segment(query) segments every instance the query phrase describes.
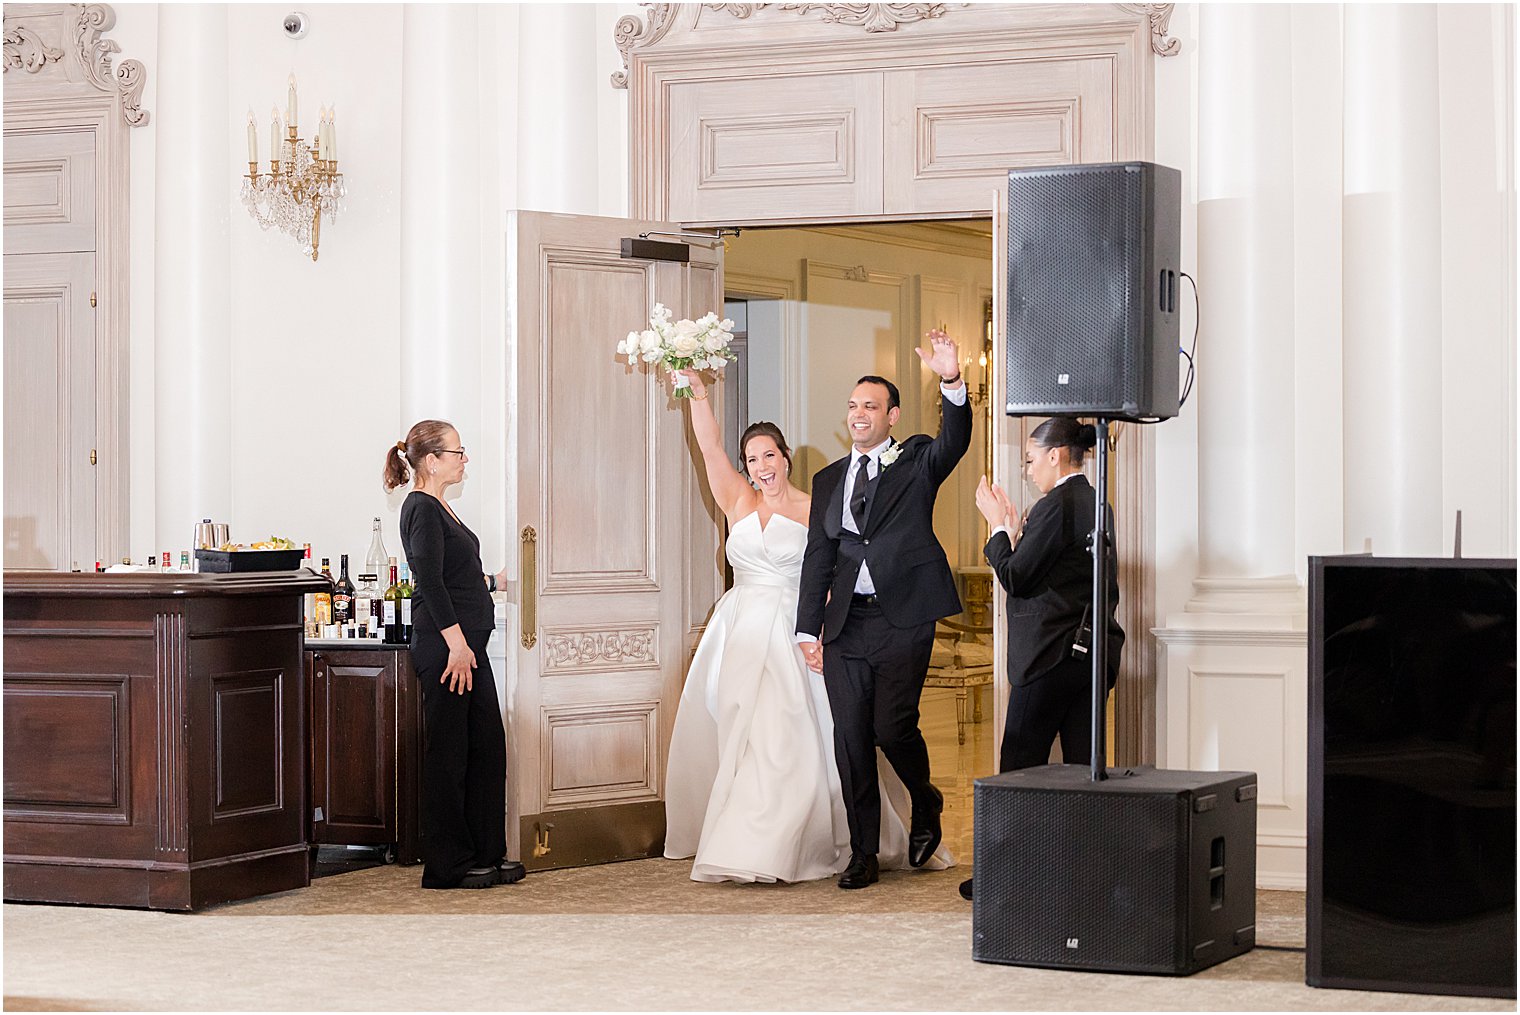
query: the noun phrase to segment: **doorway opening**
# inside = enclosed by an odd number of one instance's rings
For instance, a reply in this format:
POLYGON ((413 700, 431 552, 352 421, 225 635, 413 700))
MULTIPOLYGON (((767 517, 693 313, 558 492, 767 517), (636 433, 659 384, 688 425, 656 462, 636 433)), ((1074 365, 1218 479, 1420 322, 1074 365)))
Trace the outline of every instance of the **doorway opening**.
POLYGON ((939 431, 938 379, 913 354, 930 328, 941 328, 957 340, 973 412, 973 439, 968 453, 940 491, 935 507, 934 528, 956 577, 964 610, 940 625, 920 711, 934 782, 945 793, 944 840, 963 859, 972 853, 972 781, 997 771, 992 629, 994 582, 982 554, 986 528, 973 503, 978 478, 991 473, 995 419, 989 395, 992 388, 993 222, 989 219, 748 229, 726 243, 724 271, 725 315, 735 321, 737 360, 725 371, 724 432, 735 461, 743 427, 756 420, 776 421, 794 449, 794 473, 805 490, 818 470, 850 452, 844 421, 846 399, 860 376, 875 373, 895 380, 901 392, 902 415, 893 432, 898 438, 939 431))

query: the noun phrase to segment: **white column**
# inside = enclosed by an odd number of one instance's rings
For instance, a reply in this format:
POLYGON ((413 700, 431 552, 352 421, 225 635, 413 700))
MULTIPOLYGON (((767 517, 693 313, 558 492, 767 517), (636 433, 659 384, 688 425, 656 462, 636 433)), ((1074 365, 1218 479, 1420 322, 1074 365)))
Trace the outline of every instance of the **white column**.
POLYGON ((165 5, 158 9, 158 51, 161 57, 154 118, 157 173, 155 228, 155 543, 153 552, 190 546, 194 523, 207 516, 219 522, 231 520, 230 216, 237 173, 229 153, 228 36, 226 8, 213 4, 165 5))
POLYGON ((1282 48, 1290 33, 1290 10, 1278 5, 1205 5, 1200 7, 1198 199, 1198 269, 1202 309, 1198 375, 1200 574, 1204 578, 1251 579, 1294 574, 1294 477, 1292 416, 1294 393, 1293 153, 1291 64, 1282 48))
MULTIPOLYGON (((481 441, 481 220, 479 19, 475 5, 406 4, 403 9, 401 189, 401 393, 398 432, 403 434, 418 420, 432 418, 453 422, 467 448, 481 441)), ((460 498, 469 498, 469 483, 465 483, 460 498)))
POLYGON ((519 8, 521 48, 517 67, 519 86, 518 183, 519 206, 523 209, 596 215, 599 204, 599 159, 627 159, 626 149, 608 153, 599 150, 598 86, 606 88, 606 76, 597 76, 596 47, 605 38, 596 33, 596 5, 587 4, 524 4, 519 8))
POLYGON ((1378 556, 1440 554, 1448 525, 1442 517, 1440 128, 1435 9, 1430 4, 1344 6, 1344 228, 1345 550, 1359 552, 1368 540, 1378 556))
POLYGON ((1306 674, 1304 594, 1295 574, 1295 307, 1292 13, 1286 5, 1204 5, 1198 11, 1198 271, 1202 309, 1197 378, 1199 559, 1194 598, 1160 630, 1158 765, 1173 769, 1254 771, 1258 777, 1257 884, 1296 889, 1304 885, 1306 674))

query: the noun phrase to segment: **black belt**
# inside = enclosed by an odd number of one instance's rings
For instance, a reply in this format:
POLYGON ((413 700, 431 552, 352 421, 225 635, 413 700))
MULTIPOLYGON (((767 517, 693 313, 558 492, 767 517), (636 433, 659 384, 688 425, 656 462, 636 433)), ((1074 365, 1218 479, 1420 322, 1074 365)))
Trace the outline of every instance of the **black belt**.
POLYGON ((878 597, 875 593, 869 594, 857 594, 852 594, 852 605, 877 605, 878 601, 878 597))

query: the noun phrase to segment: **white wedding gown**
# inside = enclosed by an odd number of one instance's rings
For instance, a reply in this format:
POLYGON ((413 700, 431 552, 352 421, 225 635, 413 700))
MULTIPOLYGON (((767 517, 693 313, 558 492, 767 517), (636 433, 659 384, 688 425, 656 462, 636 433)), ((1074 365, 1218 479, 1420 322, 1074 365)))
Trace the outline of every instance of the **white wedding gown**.
MULTIPOLYGON (((850 857, 849 836, 834 750, 832 721, 822 677, 807 668, 794 638, 800 574, 808 528, 778 513, 762 528, 756 512, 735 524, 726 545, 736 584, 719 601, 695 653, 679 705, 669 753, 666 783, 666 858, 694 858, 691 876, 695 881, 792 882, 823 878, 842 872, 850 857)), ((879 860, 882 869, 906 868, 908 793, 879 751, 878 763, 883 799, 879 860)), ((955 863, 943 845, 925 867, 941 870, 955 863)))

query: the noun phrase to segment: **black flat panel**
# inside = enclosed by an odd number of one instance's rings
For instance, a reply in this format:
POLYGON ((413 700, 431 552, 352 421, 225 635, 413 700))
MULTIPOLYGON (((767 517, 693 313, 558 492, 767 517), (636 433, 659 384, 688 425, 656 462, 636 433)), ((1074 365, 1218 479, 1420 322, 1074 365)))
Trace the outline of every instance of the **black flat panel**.
POLYGON ((1513 997, 1516 989, 1516 574, 1514 561, 1341 558, 1311 558, 1309 833, 1306 980, 1309 985, 1513 997))

